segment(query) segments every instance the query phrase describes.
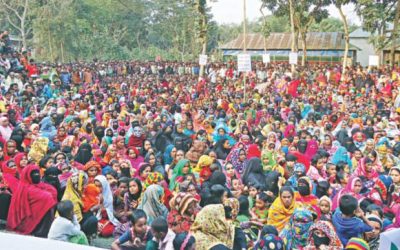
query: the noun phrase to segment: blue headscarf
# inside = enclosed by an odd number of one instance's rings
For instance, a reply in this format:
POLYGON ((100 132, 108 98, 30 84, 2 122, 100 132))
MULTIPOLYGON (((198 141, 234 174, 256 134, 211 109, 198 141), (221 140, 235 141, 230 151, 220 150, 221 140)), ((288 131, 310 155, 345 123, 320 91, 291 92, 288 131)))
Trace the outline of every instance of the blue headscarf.
POLYGON ((331 162, 336 165, 341 161, 345 162, 351 169, 352 165, 352 162, 349 155, 347 150, 345 147, 341 146, 340 145, 334 154, 332 158, 331 162))
POLYGON ((167 146, 163 155, 164 164, 171 164, 173 160, 173 157, 172 159, 171 153, 174 147, 175 146, 171 144, 167 146))

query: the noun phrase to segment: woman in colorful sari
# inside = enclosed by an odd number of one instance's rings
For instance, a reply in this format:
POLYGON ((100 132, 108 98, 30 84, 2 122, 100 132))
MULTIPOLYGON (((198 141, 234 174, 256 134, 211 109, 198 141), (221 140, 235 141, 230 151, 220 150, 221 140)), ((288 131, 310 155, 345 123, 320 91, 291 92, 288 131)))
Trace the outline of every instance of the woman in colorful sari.
POLYGON ((185 176, 188 174, 192 173, 192 169, 190 166, 190 161, 186 159, 183 159, 178 162, 173 171, 173 173, 172 177, 170 181, 169 188, 171 191, 175 191, 178 188, 179 184, 179 183, 183 182, 185 176))
POLYGON ((299 206, 303 207, 313 212, 319 216, 320 214, 320 210, 318 206, 319 198, 313 194, 312 193, 313 187, 312 182, 308 176, 304 176, 298 179, 298 192, 295 193, 295 199, 298 205, 299 206))
POLYGON ((144 159, 140 154, 139 150, 135 147, 129 147, 128 150, 128 154, 126 158, 130 161, 132 168, 134 168, 137 172, 139 169, 139 167, 140 163, 144 162, 144 159))
POLYGON ((287 250, 296 249, 300 249, 306 246, 310 228, 313 223, 313 217, 312 213, 308 210, 304 208, 296 208, 293 213, 294 214, 290 217, 290 221, 286 225, 279 235, 283 240, 285 244, 285 249, 287 250))
POLYGON ((39 167, 35 165, 28 165, 22 172, 18 186, 12 196, 7 221, 7 225, 8 229, 25 235, 30 234, 39 237, 47 237, 51 224, 54 218, 54 208, 57 203, 57 192, 55 188, 50 185, 40 182, 40 176, 39 167))
POLYGON ((295 202, 294 193, 292 187, 285 186, 280 189, 279 195, 272 204, 269 210, 268 215, 267 224, 270 225, 275 226, 280 233, 285 226, 289 221, 296 207, 297 207, 295 202))
POLYGON ((226 220, 225 215, 224 208, 222 204, 216 205, 208 205, 203 208, 197 215, 195 221, 191 227, 191 230, 196 240, 196 250, 208 250, 212 248, 217 246, 222 247, 226 247, 222 249, 233 249, 234 246, 235 228, 233 224, 226 220))
POLYGON ((342 244, 336 233, 335 229, 331 223, 327 221, 318 221, 310 227, 308 235, 307 246, 303 249, 306 250, 329 249, 330 250, 339 250, 343 248, 342 244), (326 248, 322 248, 323 245, 326 248))
POLYGON ((167 217, 169 228, 177 234, 184 232, 190 231, 190 226, 193 224, 195 216, 197 212, 198 208, 198 202, 192 194, 188 193, 183 193, 178 193, 178 194, 170 200, 170 204, 171 210, 167 217))
POLYGON ((97 233, 97 226, 98 220, 93 214, 94 210, 92 207, 84 211, 85 208, 83 203, 82 198, 84 192, 85 174, 80 171, 72 174, 68 180, 67 183, 66 189, 63 196, 62 200, 69 200, 73 202, 74 208, 74 213, 77 217, 77 219, 81 226, 81 230, 88 236, 92 236, 92 235, 97 233))
POLYGON ((150 224, 156 218, 160 216, 167 218, 168 213, 168 209, 166 207, 162 202, 164 191, 162 187, 154 184, 149 186, 144 193, 143 196, 142 200, 138 207, 138 209, 143 209, 148 217, 148 219, 147 223, 150 224))

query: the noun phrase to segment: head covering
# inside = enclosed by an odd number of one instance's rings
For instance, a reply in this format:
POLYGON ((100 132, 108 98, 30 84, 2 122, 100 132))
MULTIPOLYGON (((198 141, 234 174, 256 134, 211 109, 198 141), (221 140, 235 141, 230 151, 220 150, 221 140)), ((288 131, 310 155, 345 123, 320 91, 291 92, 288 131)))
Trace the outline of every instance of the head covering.
POLYGON ((369 250, 370 248, 367 242, 364 240, 360 238, 352 237, 348 242, 345 248, 345 249, 360 250, 369 250))
POLYGON ((141 202, 138 207, 138 209, 140 209, 144 210, 146 214, 148 219, 147 220, 148 224, 151 224, 152 221, 159 216, 166 217, 166 216, 168 212, 167 208, 163 205, 162 200, 164 194, 164 190, 161 186, 154 184, 147 187, 147 188, 143 195, 142 201, 141 202))
POLYGON ((345 147, 339 146, 335 153, 334 153, 332 157, 331 162, 336 165, 341 161, 345 162, 350 167, 352 167, 352 162, 349 155, 347 150, 345 147))
POLYGON ((299 249, 306 246, 310 228, 313 223, 313 218, 312 213, 308 210, 304 208, 296 208, 293 213, 288 224, 287 223, 285 227, 280 234, 280 236, 284 241, 285 245, 285 249, 289 250, 292 249, 299 249))
POLYGON ((66 189, 62 198, 62 200, 69 200, 73 203, 74 207, 74 213, 77 217, 78 221, 80 222, 83 218, 81 209, 83 205, 82 200, 82 196, 84 185, 84 179, 85 175, 83 172, 79 171, 72 174, 70 178, 68 179, 66 189))
POLYGON ((57 193, 55 188, 45 183, 33 184, 30 176, 32 171, 39 171, 39 167, 35 165, 28 165, 23 169, 18 187, 12 196, 7 222, 8 229, 15 231, 22 234, 30 234, 40 222, 47 212, 57 204, 57 193))
POLYGON ((269 225, 275 226, 278 231, 281 231, 290 219, 296 207, 295 200, 293 196, 292 202, 288 208, 285 207, 280 196, 275 199, 275 200, 272 204, 269 210, 269 214, 267 222, 268 226, 269 225))
POLYGON ((240 206, 238 199, 231 197, 232 198, 228 198, 223 201, 223 205, 231 208, 231 212, 232 216, 236 217, 238 215, 240 206))
POLYGON ((167 146, 163 155, 164 164, 171 164, 173 160, 172 155, 171 157, 171 153, 173 149, 175 146, 171 144, 167 146))
POLYGON ((175 210, 181 215, 185 215, 186 210, 187 210, 189 205, 193 202, 196 202, 197 204, 197 201, 193 195, 189 193, 180 192, 171 199, 169 204, 170 204, 171 209, 175 210))
POLYGON ((92 153, 92 149, 91 145, 87 143, 82 143, 84 144, 81 144, 75 157, 75 161, 79 162, 79 163, 84 165, 91 160, 93 156, 92 153))
POLYGON ((253 249, 254 250, 282 250, 284 249, 284 245, 283 240, 279 237, 273 234, 266 234, 257 242, 253 249))
POLYGON ((177 181, 176 181, 178 177, 182 177, 184 175, 183 172, 183 168, 187 165, 189 165, 189 173, 193 172, 192 171, 192 169, 190 166, 190 161, 186 159, 181 159, 176 165, 173 170, 173 173, 170 181, 170 185, 169 186, 170 190, 175 190, 177 186, 177 181))
MULTIPOLYGON (((108 218, 113 225, 116 226, 120 224, 118 220, 114 217, 113 200, 113 196, 111 188, 105 176, 101 175, 99 175, 95 177, 95 181, 97 181, 101 183, 102 187, 103 205, 106 210, 108 218)), ((101 216, 101 211, 99 210, 96 217, 101 220, 102 214, 101 216)))
POLYGON ((210 156, 206 155, 202 155, 199 159, 197 164, 195 168, 193 170, 194 172, 199 173, 203 168, 208 167, 213 163, 213 159, 210 156))
POLYGON ((221 244, 225 246, 230 249, 233 249, 233 245, 235 230, 233 224, 226 220, 223 205, 219 204, 215 205, 208 205, 203 208, 197 215, 195 221, 192 226, 191 229, 196 240, 196 250, 207 250, 217 245, 221 244))
POLYGON ((344 195, 349 194, 347 195, 351 195, 357 199, 361 199, 361 195, 354 192, 355 185, 357 181, 361 182, 362 183, 361 179, 358 177, 354 176, 349 179, 347 184, 344 189, 340 190, 340 192, 336 194, 334 198, 333 199, 332 210, 335 210, 339 205, 340 198, 344 195))
POLYGON ((246 153, 246 151, 245 150, 241 148, 236 148, 238 149, 233 150, 230 155, 229 160, 232 164, 237 172, 240 174, 242 174, 244 171, 245 166, 246 162, 246 160, 242 161, 240 161, 240 152, 242 151, 246 153))
POLYGON ((151 185, 156 184, 158 184, 164 180, 164 176, 161 173, 157 172, 150 172, 147 177, 143 184, 143 188, 144 190, 151 185))
POLYGON ((336 233, 335 229, 331 223, 327 221, 323 221, 321 220, 319 221, 318 221, 309 228, 308 243, 307 247, 311 248, 309 249, 314 249, 311 247, 315 247, 314 238, 313 239, 313 234, 315 230, 319 230, 321 231, 329 238, 330 242, 328 248, 329 249, 342 249, 342 244, 339 238, 336 233))

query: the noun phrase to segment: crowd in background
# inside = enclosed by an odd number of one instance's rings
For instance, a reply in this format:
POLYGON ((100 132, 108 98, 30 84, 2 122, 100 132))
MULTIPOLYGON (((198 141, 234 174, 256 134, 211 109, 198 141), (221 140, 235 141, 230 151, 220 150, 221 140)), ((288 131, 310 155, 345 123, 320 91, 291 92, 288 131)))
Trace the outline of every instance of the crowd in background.
POLYGON ((400 81, 400 70, 396 67, 383 66, 378 68, 348 67, 343 76, 341 66, 311 64, 291 72, 290 65, 283 63, 265 65, 255 61, 243 84, 244 73, 239 73, 234 60, 206 65, 204 77, 199 77, 200 67, 195 63, 168 62, 106 61, 79 62, 64 64, 38 63, 26 52, 16 52, 9 45, 6 32, 0 34, 0 56, 0 219, 6 229, 17 233, 87 245, 96 237, 115 237, 110 249, 213 249, 379 249, 380 234, 400 228, 400 81))

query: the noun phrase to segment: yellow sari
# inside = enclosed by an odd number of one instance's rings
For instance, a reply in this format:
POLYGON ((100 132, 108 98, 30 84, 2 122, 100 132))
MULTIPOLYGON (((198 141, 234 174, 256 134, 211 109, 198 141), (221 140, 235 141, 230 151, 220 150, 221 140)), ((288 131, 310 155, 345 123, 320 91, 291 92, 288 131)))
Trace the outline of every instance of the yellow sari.
POLYGON ((287 222, 289 222, 291 216, 294 212, 294 211, 296 207, 295 200, 294 196, 292 202, 289 208, 285 208, 284 204, 283 204, 281 199, 279 195, 272 204, 269 210, 267 222, 268 226, 269 225, 275 226, 279 233, 282 229, 283 229, 287 222))
POLYGON ((200 173, 201 170, 205 167, 209 166, 213 163, 213 159, 207 155, 202 155, 199 159, 197 165, 191 170, 196 173, 200 173))
POLYGON ((222 204, 215 205, 210 205, 206 206, 198 213, 194 222, 191 227, 191 231, 196 240, 196 250, 207 250, 217 245, 221 244, 229 248, 229 249, 233 249, 234 237, 235 232, 234 225, 230 222, 226 220, 225 215, 224 208, 222 204))
POLYGON ((62 198, 62 200, 69 200, 73 203, 74 207, 74 213, 77 217, 77 220, 80 222, 82 219, 82 212, 83 204, 82 199, 84 180, 84 173, 80 171, 79 172, 72 174, 72 176, 68 179, 65 192, 62 198))

